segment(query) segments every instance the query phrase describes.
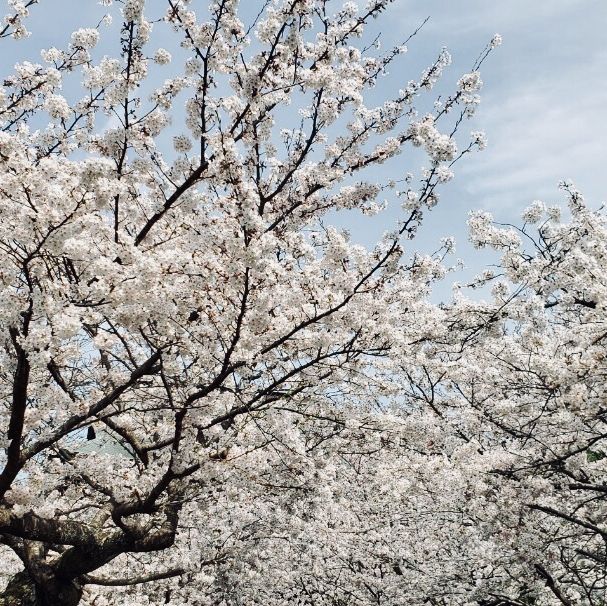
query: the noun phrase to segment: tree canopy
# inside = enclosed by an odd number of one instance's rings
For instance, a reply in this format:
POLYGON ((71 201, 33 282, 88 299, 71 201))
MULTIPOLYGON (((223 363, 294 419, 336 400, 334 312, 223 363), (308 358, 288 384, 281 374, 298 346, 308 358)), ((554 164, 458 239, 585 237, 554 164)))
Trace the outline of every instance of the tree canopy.
MULTIPOLYGON (((502 39, 496 34, 448 97, 433 90, 451 61, 445 48, 422 74, 411 74, 395 95, 373 105, 384 72, 406 52, 406 44, 381 52, 375 38, 391 0, 340 3, 327 0, 268 0, 247 23, 236 0, 214 0, 201 7, 187 0, 124 0, 108 9, 123 22, 114 57, 95 53, 105 23, 75 31, 65 48, 43 49, 41 63, 19 62, 0 88, 0 571, 4 590, 0 605, 60 605, 340 606, 369 605, 496 606, 604 604, 607 559, 606 492, 605 323, 607 230, 603 213, 591 210, 571 185, 564 184, 569 205, 564 221, 558 208, 536 202, 526 210, 519 227, 498 225, 485 213, 472 213, 469 222, 474 245, 492 247, 502 256, 498 266, 479 275, 471 286, 492 289, 484 302, 458 288, 452 301, 436 306, 429 297, 433 283, 446 275, 443 260, 454 244, 447 238, 433 256, 416 252, 412 240, 457 162, 486 143, 482 132, 461 133, 479 102, 481 64, 502 39), (336 210, 381 213, 383 197, 401 205, 400 218, 370 250, 353 243, 346 231, 331 225, 336 210), (381 183, 377 166, 400 154, 411 170, 381 183), (158 48, 152 29, 171 31, 175 49, 158 48), (172 77, 160 83, 156 69, 172 62, 172 77)), ((37 2, 12 0, 0 34, 5 49, 26 34, 27 16, 37 2)))

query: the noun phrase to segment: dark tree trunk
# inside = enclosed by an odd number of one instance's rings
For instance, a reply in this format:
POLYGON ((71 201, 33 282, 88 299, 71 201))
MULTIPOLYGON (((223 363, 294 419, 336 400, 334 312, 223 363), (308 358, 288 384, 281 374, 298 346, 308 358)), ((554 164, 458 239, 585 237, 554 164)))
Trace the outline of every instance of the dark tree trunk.
POLYGON ((3 594, 0 598, 0 606, 77 606, 82 596, 82 587, 73 581, 63 583, 55 579, 50 580, 43 584, 34 582, 27 572, 23 571, 15 575, 10 581, 3 594))

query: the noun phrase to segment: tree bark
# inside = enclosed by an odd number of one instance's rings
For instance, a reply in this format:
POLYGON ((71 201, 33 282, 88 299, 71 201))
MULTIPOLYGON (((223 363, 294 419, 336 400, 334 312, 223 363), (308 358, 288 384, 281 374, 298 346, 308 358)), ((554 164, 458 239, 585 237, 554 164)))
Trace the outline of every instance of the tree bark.
POLYGON ((56 579, 50 579, 43 584, 35 582, 25 570, 15 575, 9 582, 3 594, 0 598, 0 606, 77 606, 82 596, 82 587, 74 581, 63 583, 56 579))

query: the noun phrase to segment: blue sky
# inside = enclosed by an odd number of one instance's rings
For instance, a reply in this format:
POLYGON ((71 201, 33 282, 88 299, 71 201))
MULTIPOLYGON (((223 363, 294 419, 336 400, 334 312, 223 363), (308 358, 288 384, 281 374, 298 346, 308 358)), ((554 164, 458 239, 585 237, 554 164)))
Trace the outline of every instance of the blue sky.
MULTIPOLYGON (((478 254, 467 242, 466 220, 470 209, 487 209, 500 221, 519 223, 520 212, 536 198, 551 203, 564 203, 564 197, 558 189, 559 180, 571 179, 595 208, 607 200, 607 51, 605 31, 607 27, 607 2, 599 0, 398 0, 389 26, 382 29, 387 39, 396 40, 426 16, 430 16, 429 22, 411 44, 405 63, 410 59, 417 69, 444 44, 453 55, 453 63, 446 77, 456 79, 461 72, 466 71, 486 41, 497 31, 503 36, 503 45, 494 52, 482 69, 484 85, 481 104, 473 124, 464 125, 464 129, 480 128, 487 133, 489 144, 485 151, 468 156, 455 170, 455 180, 443 189, 439 206, 427 217, 415 245, 426 251, 434 250, 440 236, 455 235, 457 242, 457 254, 470 269, 462 275, 472 275, 493 258, 489 253, 478 254)), ((351 231, 363 241, 376 234, 356 221, 351 231)), ((438 290, 442 298, 449 292, 446 285, 438 290)), ((464 281, 462 276, 452 278, 464 281)))
MULTIPOLYGON (((600 202, 606 198, 607 184, 603 176, 606 157, 607 121, 605 114, 607 97, 605 29, 607 25, 607 3, 599 0, 549 0, 488 2, 484 0, 459 0, 453 2, 435 1, 424 2, 422 14, 434 15, 423 44, 445 43, 454 49, 457 60, 495 30, 504 36, 504 44, 492 57, 483 72, 486 88, 478 121, 488 135, 491 147, 460 171, 462 192, 470 196, 471 206, 481 206, 509 216, 534 198, 554 197, 556 183, 563 178, 572 178, 589 198, 600 202)), ((401 2, 399 8, 404 20, 412 3, 401 2)))
POLYGON ((495 32, 502 34, 504 41, 481 71, 485 85, 476 123, 488 136, 490 146, 483 152, 470 156, 456 171, 456 179, 442 197, 443 207, 438 207, 421 235, 431 241, 434 237, 447 232, 454 234, 458 243, 457 252, 472 269, 478 269, 480 260, 466 243, 466 217, 469 209, 486 208, 502 221, 517 222, 520 211, 536 198, 552 203, 564 201, 556 186, 561 179, 571 179, 584 194, 591 205, 597 207, 607 200, 606 162, 607 158, 607 50, 605 32, 607 25, 607 3, 602 0, 432 0, 422 2, 402 0, 396 6, 402 23, 430 14, 431 20, 416 43, 427 49, 446 44, 454 54, 454 70, 465 70, 480 44, 495 32))
MULTIPOLYGON (((383 48, 404 39, 428 15, 431 19, 409 46, 409 53, 395 63, 390 74, 374 93, 380 101, 427 66, 444 44, 451 52, 455 61, 446 76, 446 90, 467 70, 493 33, 500 32, 505 40, 481 71, 485 84, 481 106, 474 122, 464 125, 466 130, 483 129, 490 140, 486 151, 471 155, 457 167, 455 180, 442 191, 441 203, 426 221, 415 247, 433 251, 441 235, 454 235, 458 241, 457 252, 471 269, 477 270, 489 257, 475 254, 466 243, 466 220, 469 209, 486 208, 502 221, 516 222, 520 211, 536 198, 552 203, 563 199, 556 185, 562 179, 572 179, 594 207, 607 200, 605 172, 607 131, 606 111, 607 103, 607 47, 604 42, 607 25, 607 1, 598 0, 397 0, 388 13, 371 26, 382 33, 383 48)), ((5 74, 16 61, 26 58, 37 59, 40 47, 64 46, 73 28, 92 25, 105 10, 94 0, 42 0, 33 10, 29 23, 33 38, 3 47, 5 52, 0 58, 0 67, 5 74)), ((350 229, 353 239, 368 245, 397 217, 397 205, 373 219, 350 213, 338 221, 350 229)), ((396 177, 419 168, 417 159, 406 154, 380 171, 394 171, 396 177)), ((116 46, 114 27, 106 32, 102 52, 111 52, 116 46)), ((159 15, 163 12, 164 0, 147 0, 151 11, 159 15)), ((256 12, 257 0, 241 0, 247 14, 256 12)), ((202 15, 208 0, 193 0, 193 8, 202 15)), ((163 78, 180 65, 176 62, 164 70, 163 78)))

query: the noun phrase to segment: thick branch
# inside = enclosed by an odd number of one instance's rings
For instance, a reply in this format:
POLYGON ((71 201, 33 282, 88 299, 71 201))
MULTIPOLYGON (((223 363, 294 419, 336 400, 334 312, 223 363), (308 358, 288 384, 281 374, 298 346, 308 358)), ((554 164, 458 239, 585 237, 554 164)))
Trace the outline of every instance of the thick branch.
POLYGON ((108 579, 87 575, 84 577, 84 583, 88 584, 104 586, 129 586, 167 579, 182 575, 186 570, 182 568, 178 568, 172 570, 146 575, 130 578, 108 579))

